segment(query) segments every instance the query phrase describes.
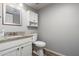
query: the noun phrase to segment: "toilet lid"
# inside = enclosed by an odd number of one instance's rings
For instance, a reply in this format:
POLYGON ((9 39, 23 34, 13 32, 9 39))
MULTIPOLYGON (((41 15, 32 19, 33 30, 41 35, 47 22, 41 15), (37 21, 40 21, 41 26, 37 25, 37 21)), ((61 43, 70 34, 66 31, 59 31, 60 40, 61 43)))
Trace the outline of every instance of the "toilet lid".
POLYGON ((39 47, 42 47, 46 46, 46 43, 42 41, 36 41, 32 43, 39 47))

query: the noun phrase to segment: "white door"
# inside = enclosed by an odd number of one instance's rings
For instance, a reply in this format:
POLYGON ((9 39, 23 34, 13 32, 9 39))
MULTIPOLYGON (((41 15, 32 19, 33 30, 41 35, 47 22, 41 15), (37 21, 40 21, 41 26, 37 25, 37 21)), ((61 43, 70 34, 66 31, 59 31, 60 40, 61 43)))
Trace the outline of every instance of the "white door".
POLYGON ((32 42, 28 43, 27 43, 21 46, 21 56, 32 56, 32 42))
POLYGON ((19 56, 19 48, 17 47, 13 47, 15 48, 6 49, 8 50, 2 51, 0 52, 0 56, 19 56))

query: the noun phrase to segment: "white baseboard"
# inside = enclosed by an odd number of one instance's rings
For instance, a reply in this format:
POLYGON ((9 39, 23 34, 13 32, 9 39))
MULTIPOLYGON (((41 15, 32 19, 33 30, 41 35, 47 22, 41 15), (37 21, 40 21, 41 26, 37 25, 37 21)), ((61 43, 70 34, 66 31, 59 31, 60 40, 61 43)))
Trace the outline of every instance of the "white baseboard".
POLYGON ((54 54, 58 56, 67 56, 65 55, 64 55, 55 51, 53 51, 47 48, 44 48, 45 50, 54 54))

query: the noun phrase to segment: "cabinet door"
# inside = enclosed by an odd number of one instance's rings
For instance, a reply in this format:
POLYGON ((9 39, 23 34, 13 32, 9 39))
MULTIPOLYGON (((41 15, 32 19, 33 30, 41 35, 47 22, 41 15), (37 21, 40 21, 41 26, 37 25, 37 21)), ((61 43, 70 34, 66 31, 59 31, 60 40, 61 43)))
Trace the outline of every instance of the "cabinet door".
POLYGON ((28 11, 28 18, 27 16, 28 20, 28 25, 33 26, 38 26, 38 14, 32 11, 28 11))
POLYGON ((2 23, 2 3, 0 3, 0 26, 2 23))
POLYGON ((19 56, 19 48, 17 47, 13 47, 15 48, 6 49, 8 50, 2 51, 0 52, 0 56, 19 56))
POLYGON ((24 56, 32 56, 32 42, 28 43, 27 43, 21 46, 21 55, 24 56))

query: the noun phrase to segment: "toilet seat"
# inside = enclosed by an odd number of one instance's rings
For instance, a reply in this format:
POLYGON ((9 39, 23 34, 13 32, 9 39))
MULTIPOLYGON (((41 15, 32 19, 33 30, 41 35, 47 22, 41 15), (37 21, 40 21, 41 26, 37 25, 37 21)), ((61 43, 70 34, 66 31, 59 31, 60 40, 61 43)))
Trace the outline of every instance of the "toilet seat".
POLYGON ((41 47, 45 47, 46 45, 46 43, 42 41, 36 41, 32 43, 36 45, 34 46, 41 47))

